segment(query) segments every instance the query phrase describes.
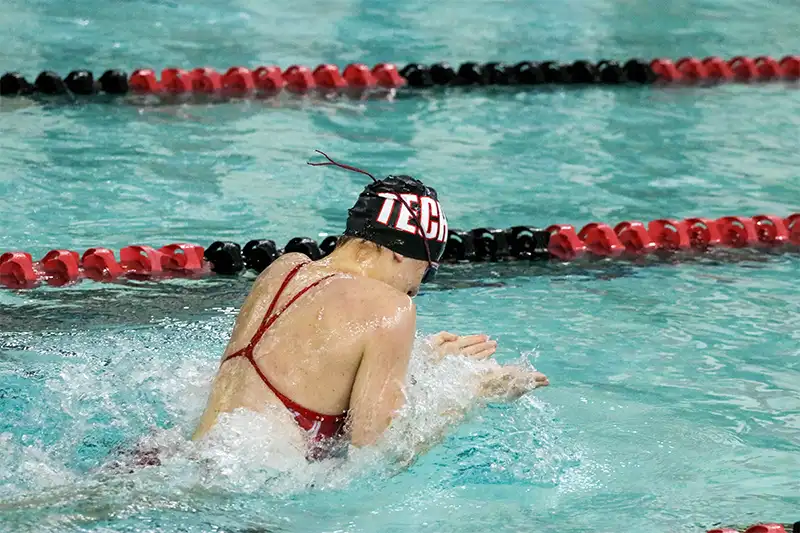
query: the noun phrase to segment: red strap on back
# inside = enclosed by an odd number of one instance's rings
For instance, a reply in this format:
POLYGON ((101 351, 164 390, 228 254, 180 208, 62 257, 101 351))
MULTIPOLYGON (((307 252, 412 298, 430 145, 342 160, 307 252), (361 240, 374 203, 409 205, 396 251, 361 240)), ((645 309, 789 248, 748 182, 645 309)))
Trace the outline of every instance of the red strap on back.
MULTIPOLYGON (((306 263, 300 263, 291 269, 279 288, 274 297, 258 329, 246 347, 238 351, 240 352, 247 349, 252 350, 262 338, 264 334, 274 321, 270 319, 276 305, 281 296, 288 285, 306 263)), ((281 311, 281 313, 298 298, 294 297, 281 311)), ((298 294, 301 294, 308 290, 309 286, 298 294)), ((230 355, 226 360, 231 357, 230 355)))
MULTIPOLYGON (((312 288, 316 286, 323 281, 333 276, 333 274, 326 276, 304 288, 300 291, 277 313, 273 316, 273 312, 278 301, 288 285, 306 263, 300 263, 291 269, 282 283, 275 295, 258 329, 247 345, 241 349, 229 355, 223 359, 222 364, 233 357, 246 356, 249 360, 253 356, 252 351, 266 332, 272 325, 295 301, 312 288)), ((255 364, 255 361, 252 361, 262 379, 267 380, 255 364)))
POLYGON ((305 263, 301 263, 293 268, 286 277, 274 297, 257 331, 247 346, 224 358, 221 364, 235 357, 243 357, 247 359, 265 385, 275 394, 294 415, 297 422, 303 429, 310 430, 316 428, 317 437, 334 437, 340 433, 346 419, 346 413, 339 415, 324 415, 310 410, 296 403, 275 388, 255 361, 253 350, 263 336, 280 316, 304 294, 324 281, 335 276, 335 274, 331 274, 320 279, 305 287, 292 297, 278 312, 273 314, 277 302, 288 285, 305 263))
MULTIPOLYGON (((252 352, 253 348, 257 345, 263 335, 283 313, 301 297, 307 292, 329 278, 335 276, 335 274, 330 274, 320 279, 305 287, 292 297, 281 310, 271 316, 266 315, 265 318, 260 327, 246 348, 252 352)), ((273 301, 273 305, 270 309, 274 306, 275 301, 273 301)), ((279 296, 281 291, 277 292, 279 296)))

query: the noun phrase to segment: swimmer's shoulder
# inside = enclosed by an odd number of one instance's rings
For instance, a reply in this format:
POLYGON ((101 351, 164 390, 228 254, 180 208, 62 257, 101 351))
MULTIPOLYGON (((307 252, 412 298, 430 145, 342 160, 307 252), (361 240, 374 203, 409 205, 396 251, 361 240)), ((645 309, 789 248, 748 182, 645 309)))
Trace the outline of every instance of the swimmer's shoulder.
POLYGON ((311 260, 303 254, 297 253, 289 253, 280 256, 259 274, 251 287, 250 292, 242 306, 241 310, 237 319, 248 320, 252 311, 257 310, 259 314, 264 312, 263 306, 265 301, 269 302, 282 282, 293 268, 299 264, 309 263, 311 260))
POLYGON ((309 257, 304 254, 296 252, 291 252, 282 255, 277 259, 270 266, 271 269, 273 266, 287 269, 288 270, 299 264, 311 263, 313 262, 309 257))
POLYGON ((293 268, 297 265, 312 262, 307 256, 301 253, 288 253, 280 256, 258 275, 255 284, 260 285, 264 284, 276 276, 284 276, 293 268))
POLYGON ((390 316, 395 316, 399 313, 416 313, 416 308, 412 300, 408 295, 381 281, 365 277, 342 276, 331 287, 336 293, 335 298, 343 308, 355 310, 362 310, 371 316, 379 315, 390 316))
MULTIPOLYGON (((328 291, 333 292, 336 302, 344 308, 352 310, 363 310, 371 315, 380 314, 390 316, 395 316, 399 313, 416 313, 416 308, 411 298, 406 294, 383 282, 366 277, 343 275, 337 275, 333 283, 328 284, 328 291)), ((296 266, 300 264, 313 264, 312 260, 304 254, 298 253, 289 253, 281 256, 259 275, 256 284, 266 287, 271 280, 284 277, 296 266)))

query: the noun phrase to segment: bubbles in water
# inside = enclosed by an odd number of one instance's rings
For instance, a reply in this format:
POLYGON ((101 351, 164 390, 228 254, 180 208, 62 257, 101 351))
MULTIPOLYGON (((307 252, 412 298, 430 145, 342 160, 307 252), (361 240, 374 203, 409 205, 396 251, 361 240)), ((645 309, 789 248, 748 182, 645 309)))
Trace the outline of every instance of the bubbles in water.
POLYGON ((40 443, 27 443, 22 441, 33 439, 15 438, 9 433, 2 433, 0 437, 0 454, 3 458, 3 463, 14 467, 0 468, 0 485, 8 495, 26 491, 54 487, 74 479, 74 475, 65 467, 59 464, 49 456, 40 443))
MULTIPOLYGON (((275 515, 286 518, 290 512, 306 515, 310 498, 341 520, 341 496, 328 502, 325 495, 348 491, 347 502, 371 497, 388 483, 408 485, 405 505, 414 506, 427 498, 451 498, 454 487, 487 478, 546 485, 566 480, 577 485, 586 481, 586 473, 576 469, 580 454, 563 450, 546 404, 531 394, 512 405, 481 408, 476 392, 480 374, 499 365, 494 361, 477 361, 461 356, 448 356, 436 362, 425 339, 418 338, 410 361, 406 403, 379 443, 369 448, 350 448, 346 457, 308 463, 305 446, 293 424, 285 425, 286 413, 238 411, 222 415, 214 429, 200 442, 188 440, 205 406, 233 316, 219 315, 200 322, 159 321, 158 328, 103 334, 103 342, 97 342, 98 331, 76 331, 27 340, 39 354, 70 352, 71 357, 58 357, 58 364, 43 365, 46 397, 39 399, 51 408, 42 409, 36 424, 53 428, 55 443, 25 443, 15 429, 0 438, 2 456, 0 511, 24 514, 24 509, 35 509, 51 518, 77 515, 109 520, 149 510, 232 505, 244 509, 233 514, 237 520, 249 513, 259 517, 266 506, 300 505, 293 511, 283 509, 275 515), (421 493, 418 475, 397 476, 410 468, 424 468, 429 461, 444 462, 421 493), (158 466, 141 467, 156 458, 158 466), (291 504, 300 495, 305 503, 291 504)), ((513 364, 528 365, 532 354, 526 354, 513 364)))
MULTIPOLYGON (((427 342, 419 341, 414 349, 409 369, 410 385, 407 390, 407 401, 378 446, 361 449, 351 448, 347 458, 310 463, 305 460, 305 443, 298 439, 295 428, 287 428, 280 413, 255 413, 241 409, 222 416, 210 434, 198 443, 180 442, 181 437, 163 430, 146 446, 171 450, 174 454, 162 461, 165 469, 176 463, 184 471, 193 460, 199 466, 198 481, 207 487, 216 486, 221 489, 245 492, 266 490, 274 494, 302 491, 312 488, 342 488, 355 479, 372 474, 392 474, 410 465, 420 453, 435 445, 475 406, 478 377, 486 369, 498 365, 492 361, 477 362, 464 357, 450 356, 434 363, 427 342)), ((198 387, 202 373, 195 372, 195 379, 165 380, 159 385, 170 396, 193 404, 198 408, 179 413, 189 428, 196 421, 185 415, 190 411, 198 417, 208 391, 208 386, 198 387)))

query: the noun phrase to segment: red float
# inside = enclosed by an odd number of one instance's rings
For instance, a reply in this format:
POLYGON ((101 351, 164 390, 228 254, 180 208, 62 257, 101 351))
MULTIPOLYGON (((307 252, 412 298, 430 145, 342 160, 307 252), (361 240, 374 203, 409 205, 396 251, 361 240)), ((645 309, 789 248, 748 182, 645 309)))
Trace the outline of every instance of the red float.
POLYGON ((786 533, 786 531, 782 524, 772 523, 762 524, 754 525, 747 529, 744 533, 786 533))
POLYGON ((703 218, 689 218, 684 220, 684 224, 687 230, 691 248, 699 250, 704 250, 708 248, 720 245, 722 241, 716 221, 703 218))
POLYGON ((161 82, 162 90, 174 94, 190 93, 193 89, 193 77, 185 70, 174 68, 162 69, 161 82))
POLYGON ((161 85, 157 79, 155 72, 150 69, 139 69, 132 73, 129 79, 129 88, 135 93, 155 93, 161 91, 161 85))
POLYGON ((313 74, 313 78, 316 85, 322 88, 332 90, 339 90, 347 87, 347 83, 340 72, 337 66, 329 64, 318 65, 313 74))
POLYGON ((37 282, 38 278, 33 268, 33 263, 31 255, 25 252, 8 252, 0 255, 0 282, 14 288, 24 288, 32 286, 37 282))
POLYGON ((390 63, 381 63, 374 66, 372 73, 376 80, 378 85, 384 88, 398 88, 404 86, 407 82, 399 73, 395 65, 390 63))
POLYGON ((691 243, 686 225, 683 221, 664 219, 660 219, 649 222, 648 231, 659 249, 670 250, 686 250, 691 247, 691 243))
POLYGON ((779 63, 773 58, 769 56, 759 56, 754 61, 761 80, 764 81, 779 79, 783 77, 783 71, 779 63))
POLYGON ((754 220, 746 217, 723 217, 717 220, 717 225, 719 229, 722 242, 727 246, 738 248, 752 246, 759 242, 754 220))
POLYGON ((792 244, 800 245, 800 213, 796 213, 791 215, 785 219, 785 224, 787 228, 789 235, 789 239, 792 244))
POLYGON ((578 236, 573 226, 569 225, 551 225, 545 230, 551 234, 548 245, 550 254, 564 261, 571 261, 585 254, 587 250, 586 246, 578 236))
POLYGON ((196 272, 204 270, 204 259, 203 261, 204 249, 202 246, 191 244, 179 243, 165 246, 157 250, 161 255, 161 265, 163 270, 174 271, 196 272))
POLYGON ((748 57, 738 56, 733 58, 729 61, 729 65, 734 74, 736 81, 745 82, 758 80, 760 75, 759 69, 756 65, 754 60, 748 57))
POLYGON ((98 281, 105 281, 119 277, 124 273, 122 266, 117 261, 112 251, 107 248, 90 248, 84 252, 81 262, 85 275, 91 279, 98 281))
POLYGON ((370 70, 369 67, 363 64, 349 64, 344 71, 343 76, 348 86, 352 88, 360 89, 373 87, 377 84, 377 80, 370 70))
POLYGON ((589 252, 595 255, 605 257, 616 257, 625 252, 626 248, 620 241, 613 229, 607 225, 602 223, 589 223, 581 229, 578 234, 578 238, 583 241, 589 252))
POLYGON ((732 80, 734 77, 734 73, 726 61, 719 57, 715 56, 711 56, 703 60, 703 64, 707 72, 708 78, 712 80, 726 82, 732 80))
POLYGON ((705 81, 708 77, 708 72, 704 64, 699 59, 691 57, 686 57, 679 60, 675 65, 677 69, 681 74, 683 80, 691 82, 705 81))
POLYGON ((40 264, 44 272, 50 276, 54 276, 58 282, 68 283, 77 280, 81 275, 79 266, 80 262, 80 257, 78 253, 74 251, 64 250, 52 250, 41 259, 40 264))
POLYGON ((783 220, 773 215, 760 215, 753 217, 756 228, 756 232, 759 242, 772 246, 786 244, 789 240, 789 232, 783 220))
POLYGON ((681 73, 670 59, 654 59, 650 65, 651 69, 659 80, 669 83, 673 83, 681 81, 683 77, 681 73))
POLYGON ((295 93, 304 93, 308 92, 316 87, 316 83, 311 72, 307 67, 295 65, 290 67, 284 72, 283 77, 286 82, 286 89, 295 93))
POLYGON ((639 255, 650 253, 656 250, 658 246, 652 238, 646 228, 641 222, 635 221, 632 222, 624 221, 615 226, 614 231, 617 235, 619 240, 626 249, 628 253, 639 255))
POLYGON ((222 85, 223 89, 229 92, 238 94, 249 93, 255 89, 255 83, 253 74, 249 69, 242 67, 231 67, 222 78, 222 85))
POLYGON ((222 90, 223 85, 222 76, 212 68, 196 68, 190 74, 192 81, 192 91, 196 93, 216 93, 222 90))
POLYGON ((126 247, 120 250, 120 262, 122 267, 126 272, 139 275, 148 275, 162 272, 162 253, 148 246, 138 245, 126 247))
POLYGON ((794 81, 800 79, 800 56, 787 55, 781 60, 780 65, 784 79, 794 81))
MULTIPOLYGON (((766 523, 764 524, 759 524, 751 526, 745 530, 745 533, 788 533, 782 524, 774 523, 766 523)), ((707 533, 738 533, 740 532, 736 529, 728 527, 707 530, 707 533)), ((799 522, 794 525, 793 530, 797 530, 799 522)))
POLYGON ((276 66, 269 66, 267 67, 259 67, 253 72, 254 82, 257 89, 268 94, 276 93, 282 90, 286 85, 286 81, 284 78, 280 68, 276 66))

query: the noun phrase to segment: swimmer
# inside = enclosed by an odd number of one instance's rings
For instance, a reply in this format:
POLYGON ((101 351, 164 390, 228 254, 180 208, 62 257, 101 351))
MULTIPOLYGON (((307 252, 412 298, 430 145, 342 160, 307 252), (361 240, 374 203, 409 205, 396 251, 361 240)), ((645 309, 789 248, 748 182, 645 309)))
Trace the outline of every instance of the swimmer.
MULTIPOLYGON (((407 175, 389 176, 379 181, 365 171, 330 161, 310 165, 334 165, 368 175, 373 181, 361 192, 347 219, 346 229, 332 253, 317 262, 300 253, 282 255, 258 276, 238 315, 203 414, 192 439, 201 439, 213 428, 220 415, 241 408, 259 412, 271 407, 306 447, 310 458, 324 457, 336 442, 361 447, 376 443, 404 403, 404 390, 416 327, 416 308, 412 299, 435 274, 448 237, 447 221, 434 189, 407 175)), ((548 382, 544 375, 524 368, 497 365, 497 371, 487 373, 475 392, 488 398, 512 399, 548 382)), ((444 331, 430 339, 438 356, 453 355, 484 359, 495 353, 497 343, 484 335, 458 336, 444 331)))

